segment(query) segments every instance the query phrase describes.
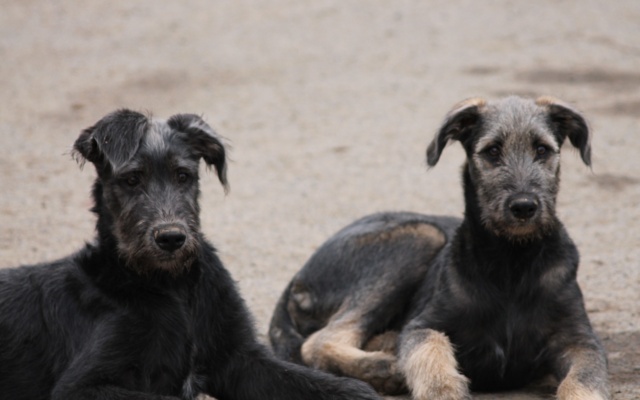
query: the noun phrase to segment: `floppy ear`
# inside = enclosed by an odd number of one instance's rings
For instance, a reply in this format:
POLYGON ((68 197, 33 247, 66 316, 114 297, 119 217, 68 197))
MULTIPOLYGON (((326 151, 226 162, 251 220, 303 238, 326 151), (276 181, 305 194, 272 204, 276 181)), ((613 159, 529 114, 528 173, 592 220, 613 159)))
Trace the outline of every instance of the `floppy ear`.
POLYGON ((583 161, 587 166, 591 166, 591 134, 586 121, 583 116, 570 106, 563 102, 552 97, 541 97, 536 100, 536 104, 547 109, 549 123, 560 144, 568 137, 572 145, 579 149, 583 161))
POLYGON ((481 108, 486 105, 486 100, 479 98, 471 98, 463 101, 455 105, 448 113, 441 127, 433 140, 428 147, 427 152, 427 162, 429 166, 435 166, 439 159, 444 148, 449 140, 453 140, 464 141, 479 125, 481 121, 481 108))
POLYGON ((226 174, 226 151, 221 139, 214 131, 200 116, 193 114, 178 114, 171 117, 167 122, 171 128, 186 134, 185 139, 186 143, 190 146, 197 156, 202 158, 207 164, 215 166, 219 180, 227 192, 228 190, 228 184, 226 174))
POLYGON ((74 158, 80 162, 90 161, 98 168, 105 167, 105 161, 114 170, 118 168, 131 159, 138 149, 142 138, 147 130, 149 122, 147 117, 140 113, 125 109, 121 109, 107 115, 94 125, 83 130, 74 145, 73 152, 74 158))

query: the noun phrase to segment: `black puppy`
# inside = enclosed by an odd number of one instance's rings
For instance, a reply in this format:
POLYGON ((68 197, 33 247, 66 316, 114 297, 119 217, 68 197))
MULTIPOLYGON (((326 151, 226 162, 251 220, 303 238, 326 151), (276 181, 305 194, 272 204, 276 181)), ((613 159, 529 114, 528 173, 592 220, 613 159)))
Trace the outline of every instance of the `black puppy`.
POLYGON ((221 183, 226 186, 225 150, 218 136, 197 115, 174 115, 167 122, 152 119, 136 112, 121 110, 108 115, 82 133, 75 143, 74 153, 81 162, 87 160, 94 164, 98 175, 93 190, 97 219, 97 240, 72 256, 52 263, 0 270, 0 398, 13 400, 72 399, 112 400, 194 399, 202 392, 220 399, 315 399, 319 400, 380 399, 369 386, 355 380, 339 378, 275 359, 256 339, 250 316, 230 276, 200 231, 198 169, 200 159, 215 167, 221 183))
POLYGON ((351 224, 329 239, 312 257, 290 283, 277 306, 270 326, 270 338, 278 356, 369 382, 381 392, 401 392, 406 383, 415 399, 468 399, 470 390, 506 390, 520 387, 543 375, 552 374, 559 380, 558 398, 562 400, 599 400, 608 398, 606 356, 591 328, 576 279, 579 258, 577 250, 554 211, 559 184, 560 148, 566 138, 580 150, 584 162, 590 165, 590 134, 583 117, 564 103, 551 98, 527 99, 512 97, 494 102, 471 98, 452 109, 427 151, 428 164, 435 165, 449 140, 461 141, 468 159, 463 169, 465 212, 463 220, 410 213, 386 213, 369 216, 351 224))

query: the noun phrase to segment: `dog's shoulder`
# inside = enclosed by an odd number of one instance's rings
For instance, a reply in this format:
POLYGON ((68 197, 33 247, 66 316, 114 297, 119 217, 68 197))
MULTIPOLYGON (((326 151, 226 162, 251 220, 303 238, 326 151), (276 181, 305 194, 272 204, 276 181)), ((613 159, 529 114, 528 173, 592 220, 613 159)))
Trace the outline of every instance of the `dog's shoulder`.
POLYGON ((198 262, 199 273, 197 287, 194 297, 194 331, 199 352, 197 357, 200 361, 210 364, 214 359, 217 366, 222 365, 229 361, 232 354, 241 354, 254 349, 257 344, 254 322, 231 274, 225 267, 211 244, 203 243, 198 262))
POLYGON ((204 242, 198 259, 198 266, 199 271, 196 296, 199 303, 201 303, 205 309, 209 309, 211 305, 215 304, 216 312, 226 311, 241 313, 243 317, 248 316, 248 312, 241 297, 235 282, 231 274, 223 264, 217 254, 216 250, 210 243, 204 242))

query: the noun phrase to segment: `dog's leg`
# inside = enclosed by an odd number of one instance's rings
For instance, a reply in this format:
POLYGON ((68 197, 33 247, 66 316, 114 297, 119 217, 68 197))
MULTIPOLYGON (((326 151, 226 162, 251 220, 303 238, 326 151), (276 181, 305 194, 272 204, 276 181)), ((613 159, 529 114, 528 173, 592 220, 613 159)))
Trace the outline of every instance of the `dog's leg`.
POLYGON ((366 383, 353 379, 335 376, 327 373, 277 359, 272 356, 259 346, 247 349, 246 347, 242 352, 232 359, 229 368, 220 383, 215 386, 219 389, 210 393, 217 398, 231 398, 239 400, 260 399, 283 400, 299 399, 316 400, 381 400, 380 396, 366 383))
POLYGON ((305 339, 299 332, 290 311, 288 310, 293 283, 290 283, 281 296, 276 306, 270 323, 269 332, 268 332, 272 348, 277 357, 283 360, 299 364, 303 364, 300 353, 301 347, 305 339))
POLYGON ((452 345, 446 335, 440 332, 429 329, 419 329, 403 334, 401 339, 399 359, 400 366, 406 377, 407 384, 415 400, 437 399, 442 400, 465 400, 471 398, 468 387, 468 379, 459 372, 457 363, 452 345))
POLYGON ((179 397, 157 395, 133 391, 114 386, 107 385, 103 386, 95 386, 73 389, 70 385, 65 388, 58 386, 53 392, 51 396, 51 400, 82 400, 86 399, 103 400, 179 400, 179 397))
POLYGON ((127 347, 118 345, 111 347, 107 352, 103 343, 101 348, 97 345, 84 351, 72 362, 70 366, 62 375, 52 390, 50 400, 84 400, 88 399, 97 400, 179 400, 179 397, 161 395, 125 388, 127 386, 135 386, 136 379, 136 373, 131 365, 127 365, 128 359, 119 354, 119 348, 124 352, 127 347), (110 358, 106 362, 105 358, 110 358))
POLYGON ((387 394, 395 394, 405 392, 404 378, 397 365, 397 360, 395 356, 383 351, 365 351, 361 349, 364 343, 364 336, 357 324, 358 317, 350 318, 347 313, 333 320, 327 327, 316 332, 307 339, 303 345, 301 350, 303 362, 312 367, 359 379, 371 384, 377 391, 387 394))
POLYGON ((606 359, 604 353, 598 346, 594 347, 574 346, 567 349, 563 354, 558 361, 558 366, 560 371, 566 371, 564 376, 560 383, 557 393, 558 400, 605 400, 610 398, 608 387, 607 370, 606 359))
POLYGON ((368 342, 364 345, 363 349, 369 352, 378 351, 382 351, 389 354, 397 354, 398 341, 399 335, 399 331, 387 331, 383 333, 375 336, 368 340, 368 342))

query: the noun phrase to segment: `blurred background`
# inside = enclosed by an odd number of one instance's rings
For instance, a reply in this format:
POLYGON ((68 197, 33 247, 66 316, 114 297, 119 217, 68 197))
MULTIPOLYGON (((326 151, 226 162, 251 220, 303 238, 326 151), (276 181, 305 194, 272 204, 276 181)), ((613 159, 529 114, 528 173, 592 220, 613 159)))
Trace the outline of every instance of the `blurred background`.
MULTIPOLYGON (((427 170, 424 152, 444 116, 455 102, 474 95, 492 99, 511 94, 530 96, 549 94, 569 102, 585 113, 593 131, 593 169, 583 166, 573 148, 565 147, 559 214, 582 253, 580 282, 592 322, 608 350, 614 399, 640 399, 640 4, 637 0, 601 1, 544 0, 535 2, 452 0, 359 1, 347 0, 292 1, 198 0, 182 2, 122 1, 2 1, 0 20, 0 268, 64 257, 93 239, 95 218, 90 212, 90 186, 95 173, 89 164, 82 171, 70 156, 70 148, 80 131, 116 108, 128 107, 164 118, 180 112, 200 113, 231 146, 229 172, 231 191, 226 197, 213 172, 203 174, 201 199, 203 228, 240 286, 263 339, 273 307, 283 288, 312 252, 331 234, 363 214, 384 210, 409 210, 428 213, 462 215, 460 168, 464 158, 458 144, 446 149, 437 167, 427 170)), ((525 392, 477 396, 481 398, 538 399, 540 394, 525 392)))

